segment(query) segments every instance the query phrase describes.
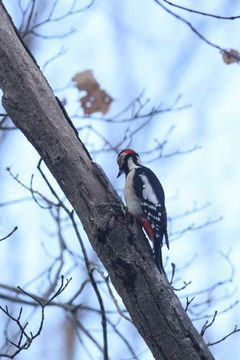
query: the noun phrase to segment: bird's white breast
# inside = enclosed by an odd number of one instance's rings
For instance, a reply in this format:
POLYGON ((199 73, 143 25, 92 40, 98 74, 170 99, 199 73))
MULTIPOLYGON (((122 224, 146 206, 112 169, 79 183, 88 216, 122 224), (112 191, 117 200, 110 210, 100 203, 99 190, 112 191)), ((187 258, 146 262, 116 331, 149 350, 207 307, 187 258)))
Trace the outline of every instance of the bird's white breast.
POLYGON ((133 178, 135 170, 136 169, 134 169, 130 171, 127 176, 124 189, 124 195, 127 207, 129 212, 135 216, 141 215, 143 212, 141 206, 140 200, 137 196, 134 189, 133 184, 133 178))

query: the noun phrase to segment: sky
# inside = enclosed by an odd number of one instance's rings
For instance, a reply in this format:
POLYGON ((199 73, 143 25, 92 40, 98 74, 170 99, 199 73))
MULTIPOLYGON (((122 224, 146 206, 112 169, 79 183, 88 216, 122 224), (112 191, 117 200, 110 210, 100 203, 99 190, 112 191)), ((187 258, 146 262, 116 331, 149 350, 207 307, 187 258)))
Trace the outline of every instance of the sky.
MULTIPOLYGON (((238 64, 225 65, 220 52, 205 43, 183 23, 164 11, 153 1, 142 1, 140 6, 136 0, 126 1, 96 1, 89 11, 37 29, 42 36, 62 34, 72 28, 79 29, 69 37, 46 39, 36 38, 32 51, 56 95, 65 100, 68 113, 72 116, 77 127, 92 125, 115 145, 122 139, 128 125, 123 124, 115 125, 94 120, 74 117, 79 106, 79 93, 70 81, 77 72, 91 69, 102 87, 115 99, 107 116, 112 116, 122 109, 144 90, 144 98, 150 100, 146 110, 161 103, 168 108, 180 95, 179 106, 190 105, 184 110, 158 115, 145 130, 134 137, 131 147, 143 154, 142 158, 157 174, 165 189, 167 210, 170 218, 195 207, 210 204, 202 211, 171 223, 170 234, 193 223, 197 226, 210 221, 215 223, 197 231, 190 231, 174 242, 174 233, 169 253, 165 248, 163 253, 169 257, 167 268, 170 272, 170 261, 181 268, 196 254, 194 262, 180 272, 179 288, 183 281, 193 281, 186 291, 190 293, 227 278, 229 274, 229 266, 220 253, 227 254, 230 250, 230 256, 235 268, 234 283, 223 287, 223 293, 236 289, 234 296, 216 304, 216 309, 223 310, 239 299, 239 258, 240 254, 238 225, 240 216, 238 191, 240 182, 239 151, 240 128, 239 123, 239 91, 240 73, 238 64), (167 139, 165 154, 187 150, 197 146, 198 150, 186 154, 167 157, 148 163, 151 158, 143 153, 155 147, 156 141, 163 141, 173 126, 173 130, 167 139), (65 53, 44 67, 45 63, 64 48, 65 53)), ((11 239, 14 255, 13 270, 9 271, 7 265, 11 259, 9 252, 9 243, 1 244, 0 258, 3 265, 3 282, 24 283, 42 268, 45 260, 41 245, 44 235, 44 226, 48 227, 47 215, 43 215, 39 208, 30 202, 19 205, 0 209, 0 237, 15 225, 19 225, 17 240, 11 239), (17 256, 19 249, 28 246, 24 256, 17 256), (18 275, 13 276, 17 268, 18 275)), ((1 181, 0 202, 26 196, 26 192, 11 179, 5 168, 10 165, 14 173, 18 173, 22 180, 29 183, 31 174, 36 171, 38 156, 24 137, 15 130, 2 138, 0 171, 1 181)), ((223 48, 240 50, 239 36, 240 20, 225 21, 177 11, 211 41, 223 48)), ((220 316, 208 332, 207 341, 214 341, 232 330, 239 315, 239 304, 233 309, 220 316)), ((99 162, 117 190, 122 188, 124 179, 116 180, 117 168, 115 152, 107 152, 93 155, 95 160, 99 162)), ((239 334, 235 334, 224 342, 211 348, 217 359, 224 360, 231 353, 231 360, 237 360, 239 349, 239 334)), ((233 1, 215 1, 202 5, 200 10, 225 15, 240 14, 240 7, 233 1)), ((18 26, 20 14, 15 2, 3 1, 18 26)), ((24 354, 18 359, 38 358, 40 341, 24 354)), ((83 141, 87 139, 90 150, 101 146, 99 139, 91 133, 90 140, 82 130, 83 141)), ((57 14, 64 12, 65 2, 60 1, 57 14)), ((195 2, 184 0, 184 5, 194 8, 195 2)), ((52 360, 57 339, 48 355, 52 360)), ((151 359, 149 352, 144 352, 141 359, 151 359)), ((42 190, 45 186, 37 179, 36 186, 42 190)), ((200 329, 205 320, 201 320, 197 325, 200 329)), ((131 130, 137 125, 131 124, 131 130)))

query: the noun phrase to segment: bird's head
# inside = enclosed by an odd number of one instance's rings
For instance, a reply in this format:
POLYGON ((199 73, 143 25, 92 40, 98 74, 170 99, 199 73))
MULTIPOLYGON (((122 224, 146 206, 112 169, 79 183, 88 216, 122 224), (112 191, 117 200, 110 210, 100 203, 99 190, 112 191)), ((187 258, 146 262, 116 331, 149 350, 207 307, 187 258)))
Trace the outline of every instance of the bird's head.
POLYGON ((124 173, 127 175, 129 171, 142 165, 141 164, 141 163, 139 155, 134 150, 130 149, 123 149, 118 155, 117 162, 119 167, 119 171, 117 177, 124 173))

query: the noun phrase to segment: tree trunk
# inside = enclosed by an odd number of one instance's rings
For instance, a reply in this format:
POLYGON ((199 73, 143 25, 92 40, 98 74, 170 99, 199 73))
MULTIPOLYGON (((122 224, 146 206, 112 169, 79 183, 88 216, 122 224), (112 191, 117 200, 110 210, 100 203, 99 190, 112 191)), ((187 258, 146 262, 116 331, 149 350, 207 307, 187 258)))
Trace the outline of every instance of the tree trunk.
POLYGON ((92 161, 90 156, 71 125, 70 121, 59 104, 42 73, 22 43, 12 22, 0 0, 0 86, 3 92, 2 103, 13 122, 24 134, 37 150, 71 203, 80 219, 92 245, 108 272, 115 287, 122 299, 137 329, 146 342, 156 359, 187 360, 209 360, 214 358, 202 338, 195 329, 180 302, 173 292, 172 287, 159 272, 154 264, 150 250, 143 233, 137 225, 129 222, 122 212, 122 203, 99 166, 92 161))

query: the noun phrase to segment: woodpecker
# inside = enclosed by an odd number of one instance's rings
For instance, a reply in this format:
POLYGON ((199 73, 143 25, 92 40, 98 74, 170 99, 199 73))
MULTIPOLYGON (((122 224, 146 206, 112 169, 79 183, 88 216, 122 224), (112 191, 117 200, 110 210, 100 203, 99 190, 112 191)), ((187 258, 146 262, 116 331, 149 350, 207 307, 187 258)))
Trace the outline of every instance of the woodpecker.
POLYGON ((163 237, 165 237, 165 241, 169 250, 169 243, 167 229, 167 215, 165 205, 165 197, 163 187, 155 174, 148 168, 142 165, 139 155, 133 149, 125 149, 118 154, 117 162, 119 167, 118 178, 121 174, 125 173, 126 178, 124 190, 124 196, 128 211, 139 223, 144 229, 149 239, 153 242, 154 256, 155 262, 160 272, 165 274, 163 266, 161 248, 163 244, 163 237))

